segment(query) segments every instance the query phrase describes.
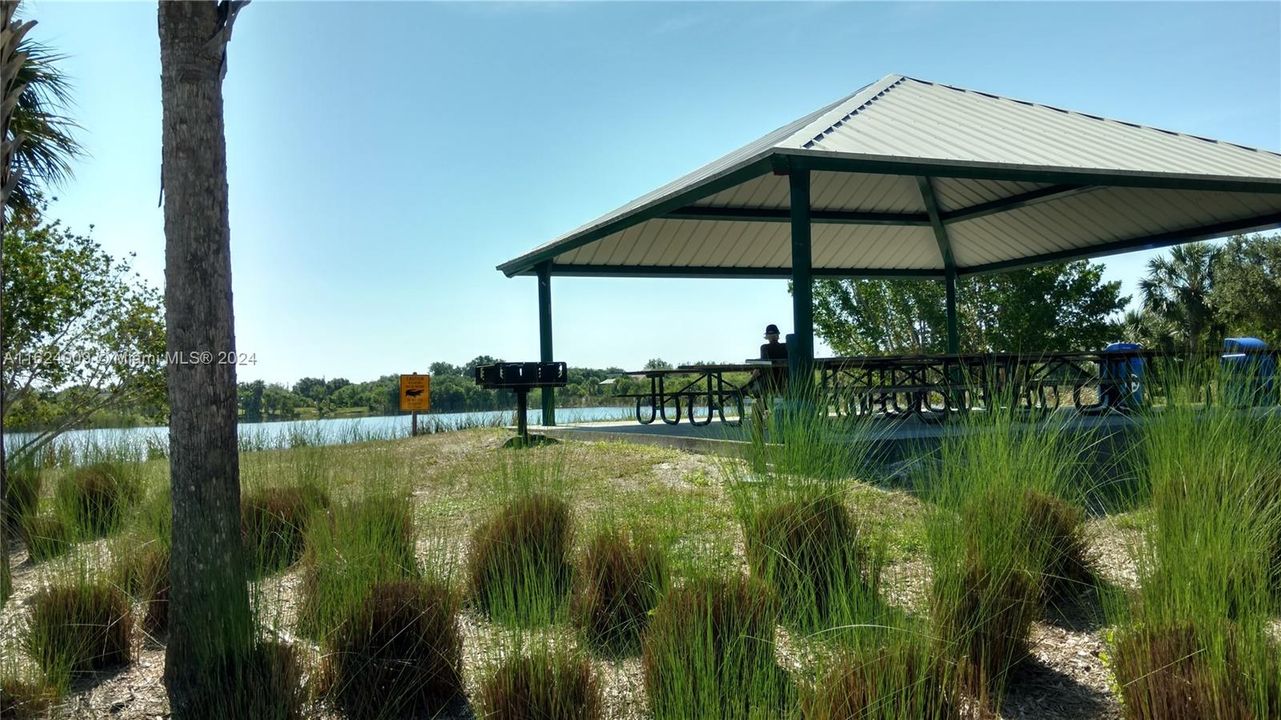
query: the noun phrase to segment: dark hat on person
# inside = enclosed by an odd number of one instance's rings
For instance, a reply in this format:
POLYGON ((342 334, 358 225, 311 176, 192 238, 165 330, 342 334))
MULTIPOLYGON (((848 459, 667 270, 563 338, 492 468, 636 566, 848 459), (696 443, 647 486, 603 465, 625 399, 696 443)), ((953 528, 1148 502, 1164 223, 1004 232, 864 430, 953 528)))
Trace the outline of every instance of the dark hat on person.
POLYGON ((780 334, 778 326, 774 324, 768 324, 765 329, 765 335, 769 335, 772 334, 776 335, 780 334))

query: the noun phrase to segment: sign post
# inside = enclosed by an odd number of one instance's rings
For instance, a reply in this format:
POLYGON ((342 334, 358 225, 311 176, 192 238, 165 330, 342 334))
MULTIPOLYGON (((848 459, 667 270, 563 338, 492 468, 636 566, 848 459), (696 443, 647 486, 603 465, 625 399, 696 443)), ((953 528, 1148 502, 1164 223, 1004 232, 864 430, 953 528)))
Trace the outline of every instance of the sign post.
POLYGON ((416 436, 418 432, 418 413, 430 410, 430 376, 415 373, 400 375, 399 407, 402 412, 407 411, 411 412, 411 436, 416 436))

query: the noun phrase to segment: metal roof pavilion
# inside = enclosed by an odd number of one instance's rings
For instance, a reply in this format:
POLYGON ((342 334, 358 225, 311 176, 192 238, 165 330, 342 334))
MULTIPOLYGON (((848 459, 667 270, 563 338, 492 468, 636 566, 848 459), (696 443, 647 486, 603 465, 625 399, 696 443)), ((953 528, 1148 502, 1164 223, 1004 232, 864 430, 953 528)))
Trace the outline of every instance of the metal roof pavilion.
POLYGON ((891 74, 567 234, 498 266, 508 276, 538 274, 545 360, 551 360, 550 276, 745 277, 792 279, 798 363, 812 358, 811 282, 813 277, 928 277, 948 284, 949 348, 956 352, 955 289, 957 277, 1054 261, 1099 256, 1281 226, 1281 154, 891 74))

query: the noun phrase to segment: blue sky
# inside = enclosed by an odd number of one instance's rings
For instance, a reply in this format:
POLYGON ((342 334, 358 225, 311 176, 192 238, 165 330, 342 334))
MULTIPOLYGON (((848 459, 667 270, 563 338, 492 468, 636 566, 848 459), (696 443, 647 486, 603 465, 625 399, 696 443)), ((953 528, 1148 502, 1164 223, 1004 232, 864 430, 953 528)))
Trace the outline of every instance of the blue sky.
MULTIPOLYGON (((288 382, 305 375, 367 379, 383 374, 424 370, 434 360, 462 363, 479 354, 535 360, 538 350, 534 279, 503 277, 494 266, 888 73, 898 73, 1273 150, 1281 149, 1281 3, 878 4, 874 3, 314 3, 257 1, 237 20, 225 86, 237 342, 258 364, 240 369, 240 378, 288 382)), ((113 253, 135 252, 138 269, 158 287, 163 281, 163 224, 158 206, 160 151, 159 58, 155 3, 71 3, 29 0, 25 12, 40 22, 33 34, 67 54, 88 155, 54 205, 54 213, 81 230, 95 223, 94 236, 113 253)), ((556 356, 574 365, 639 367, 647 358, 737 360, 754 353, 764 323, 791 326, 790 300, 784 282, 570 279, 553 279, 556 356)), ((1108 257, 1106 274, 1133 291, 1148 254, 1108 257)))

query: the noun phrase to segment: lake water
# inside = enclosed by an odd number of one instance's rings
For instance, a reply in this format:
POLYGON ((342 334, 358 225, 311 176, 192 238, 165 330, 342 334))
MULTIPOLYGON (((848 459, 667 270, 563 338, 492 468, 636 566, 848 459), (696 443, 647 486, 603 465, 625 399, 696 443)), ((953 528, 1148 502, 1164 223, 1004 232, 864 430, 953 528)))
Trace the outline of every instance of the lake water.
MULTIPOLYGON (((369 417, 302 420, 239 424, 238 433, 243 450, 278 447, 348 443, 409 436, 412 418, 408 415, 369 417)), ((74 430, 61 435, 56 442, 76 448, 117 447, 134 448, 144 452, 150 448, 167 449, 167 427, 126 428, 74 430)), ((419 416, 420 432, 438 432, 485 426, 514 424, 514 412, 510 411, 423 414, 419 416)), ((625 419, 633 416, 632 408, 609 407, 557 408, 556 415, 558 424, 625 419)), ((13 450, 32 436, 27 433, 5 433, 6 450, 13 450)), ((530 409, 527 416, 530 424, 541 424, 541 410, 530 409)))

